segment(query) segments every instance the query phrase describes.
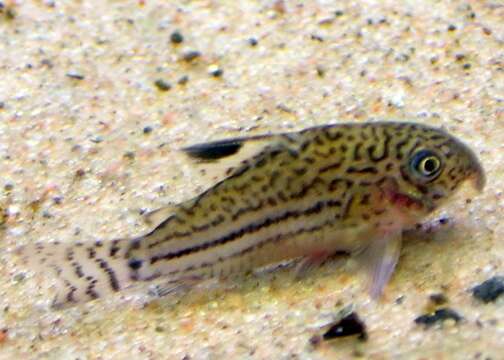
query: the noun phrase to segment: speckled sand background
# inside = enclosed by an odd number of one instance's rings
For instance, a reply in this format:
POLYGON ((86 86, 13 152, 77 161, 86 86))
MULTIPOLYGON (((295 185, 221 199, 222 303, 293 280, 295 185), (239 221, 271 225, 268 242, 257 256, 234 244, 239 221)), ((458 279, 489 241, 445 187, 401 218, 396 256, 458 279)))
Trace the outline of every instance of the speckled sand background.
POLYGON ((470 288, 504 271, 504 2, 500 0, 474 1, 231 1, 118 1, 18 1, 3 1, 0 10, 0 197, 2 212, 0 283, 0 359, 346 359, 354 357, 377 359, 504 359, 504 298, 486 305, 473 299, 470 288), (44 306, 50 298, 39 288, 40 280, 11 265, 9 250, 18 245, 36 241, 72 241, 133 235, 147 230, 139 212, 190 197, 207 186, 176 151, 180 146, 217 138, 292 129, 337 121, 364 121, 371 118, 406 119, 443 126, 466 141, 479 153, 489 176, 486 192, 470 201, 470 193, 464 191, 444 211, 456 222, 454 228, 407 242, 397 272, 380 303, 372 303, 363 292, 362 277, 353 276, 351 262, 331 263, 295 282, 290 270, 266 276, 249 278, 240 286, 194 293, 178 299, 162 299, 143 306, 140 294, 117 296, 65 310, 53 311, 44 306), (369 337, 367 343, 351 338, 310 346, 310 342, 342 307, 351 304, 366 324, 369 337), (465 318, 456 325, 452 320, 425 330, 413 320, 432 309, 428 295, 444 293, 451 308, 465 318), (175 45, 169 37, 177 29, 184 39, 175 45))

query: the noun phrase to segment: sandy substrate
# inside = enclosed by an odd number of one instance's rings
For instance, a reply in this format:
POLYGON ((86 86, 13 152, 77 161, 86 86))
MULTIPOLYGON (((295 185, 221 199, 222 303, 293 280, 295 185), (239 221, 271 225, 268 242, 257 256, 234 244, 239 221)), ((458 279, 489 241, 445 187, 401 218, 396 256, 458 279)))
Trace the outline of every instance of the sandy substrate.
POLYGON ((0 248, 0 359, 349 359, 502 359, 504 346, 504 296, 488 305, 474 299, 469 289, 504 270, 504 4, 501 0, 475 1, 295 1, 183 1, 178 7, 167 1, 44 1, 3 1, 0 9, 0 205, 3 214, 0 248), (289 270, 243 280, 240 284, 210 291, 196 291, 185 297, 156 300, 144 306, 144 290, 57 311, 46 309, 50 298, 40 287, 40 280, 11 265, 10 249, 36 241, 68 241, 129 236, 148 230, 139 213, 188 198, 207 186, 175 149, 182 146, 211 139, 292 129, 339 121, 363 122, 371 118, 409 120, 443 126, 470 144, 480 157, 487 172, 488 184, 482 196, 463 191, 442 212, 454 220, 453 228, 407 241, 395 276, 379 303, 368 300, 361 276, 355 275, 353 261, 331 262, 297 282, 289 270), (368 341, 353 338, 316 342, 322 326, 331 322, 341 309, 351 304, 367 326, 368 341), (431 294, 444 294, 447 306, 464 318, 460 322, 449 320, 427 329, 414 323, 415 318, 434 309, 431 294))

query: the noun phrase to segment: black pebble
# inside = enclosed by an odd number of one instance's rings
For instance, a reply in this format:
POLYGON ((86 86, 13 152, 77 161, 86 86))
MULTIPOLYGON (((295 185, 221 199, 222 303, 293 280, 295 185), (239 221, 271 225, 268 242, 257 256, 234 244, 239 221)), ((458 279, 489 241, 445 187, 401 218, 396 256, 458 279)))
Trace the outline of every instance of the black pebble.
POLYGON ((449 308, 443 308, 438 310, 437 310, 432 314, 427 314, 419 316, 415 319, 415 323, 420 324, 426 325, 428 327, 433 325, 439 322, 442 322, 446 320, 453 319, 456 323, 463 319, 458 313, 453 310, 449 308))
POLYGON ((496 300, 500 296, 504 294, 504 276, 496 276, 489 279, 477 286, 473 288, 473 296, 479 300, 484 301, 482 302, 488 303, 496 300))
POLYGON ((216 69, 211 71, 210 74, 211 75, 214 77, 221 77, 223 74, 223 70, 219 68, 216 69))
POLYGON ((150 126, 145 126, 143 129, 143 133, 146 134, 150 134, 153 130, 154 129, 150 126))
POLYGON ((170 83, 165 81, 161 79, 159 79, 155 81, 155 85, 158 89, 158 90, 162 91, 166 91, 170 90, 172 86, 171 85, 170 83))
POLYGON ((323 335, 323 339, 327 340, 355 335, 358 335, 358 339, 363 340, 367 340, 367 336, 366 327, 364 323, 358 316, 354 311, 330 327, 328 331, 323 335))
POLYGON ((74 72, 70 72, 66 74, 66 76, 72 79, 79 80, 84 80, 84 75, 74 72))
POLYGON ((258 40, 255 38, 249 38, 248 41, 249 45, 254 47, 255 46, 258 44, 258 40))
POLYGON ((175 44, 179 44, 183 42, 184 40, 184 38, 182 34, 178 31, 174 31, 170 36, 170 41, 175 44))
POLYGON ((448 301, 448 300, 444 294, 440 293, 435 293, 437 294, 431 294, 429 297, 430 301, 436 305, 442 305, 447 303, 448 301))
POLYGON ((186 75, 184 75, 178 79, 177 83, 180 85, 184 85, 188 83, 189 79, 190 78, 186 75))
POLYGON ((183 57, 184 61, 189 62, 191 62, 197 58, 198 58, 202 55, 201 54, 199 51, 195 50, 191 50, 183 54, 183 57))

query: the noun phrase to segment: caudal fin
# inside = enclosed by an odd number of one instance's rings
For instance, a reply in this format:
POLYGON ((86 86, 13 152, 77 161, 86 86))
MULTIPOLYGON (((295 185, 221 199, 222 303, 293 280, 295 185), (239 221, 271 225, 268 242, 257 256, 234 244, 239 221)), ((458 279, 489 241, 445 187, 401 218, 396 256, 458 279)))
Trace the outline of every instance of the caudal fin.
POLYGON ((56 291, 56 297, 52 305, 56 306, 92 300, 123 289, 131 283, 131 269, 128 265, 127 254, 132 240, 123 240, 84 242, 71 244, 58 242, 30 244, 19 249, 18 253, 27 269, 36 273, 40 273, 51 282, 56 291))

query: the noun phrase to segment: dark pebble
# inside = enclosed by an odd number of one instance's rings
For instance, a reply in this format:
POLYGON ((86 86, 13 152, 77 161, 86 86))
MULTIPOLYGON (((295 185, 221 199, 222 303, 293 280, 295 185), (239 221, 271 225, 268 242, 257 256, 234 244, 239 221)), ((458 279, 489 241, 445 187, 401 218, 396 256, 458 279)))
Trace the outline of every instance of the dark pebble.
POLYGON ((344 13, 342 12, 344 11, 338 10, 334 12, 334 15, 337 17, 343 16, 344 13))
POLYGON ((215 68, 217 69, 213 69, 209 72, 211 76, 216 77, 221 77, 223 74, 223 70, 220 68, 215 68))
POLYGON ((175 44, 179 44, 183 42, 184 40, 184 38, 182 34, 178 31, 174 31, 170 36, 170 39, 171 43, 175 44))
POLYGON ((441 293, 436 293, 438 294, 431 294, 429 297, 430 301, 436 305, 442 305, 447 303, 448 301, 448 300, 445 295, 441 293))
POLYGON ((162 79, 157 79, 154 84, 158 89, 158 90, 162 91, 166 91, 170 90, 172 86, 171 85, 170 83, 165 81, 162 79))
POLYGON ((183 60, 187 62, 191 62, 201 56, 201 54, 199 51, 195 50, 190 50, 192 51, 188 51, 183 54, 183 60))
POLYGON ((15 19, 16 15, 16 13, 13 8, 9 6, 7 7, 2 3, 1 2, 2 6, 0 8, 0 14, 5 12, 5 16, 7 20, 11 20, 15 19))
POLYGON ((425 325, 429 327, 439 322, 442 322, 446 320, 453 319, 456 323, 463 319, 458 313, 453 310, 449 308, 443 308, 435 311, 434 313, 422 315, 415 319, 415 323, 425 325))
POLYGON ((358 339, 363 340, 367 340, 367 336, 366 327, 362 320, 358 316, 354 311, 331 326, 327 332, 323 336, 323 340, 329 340, 344 337, 358 335, 358 339))
POLYGON ((4 102, 0 102, 0 109, 4 109, 5 107, 5 103, 4 102))
POLYGON ((322 66, 318 65, 316 68, 317 75, 322 78, 323 77, 325 76, 325 72, 326 72, 325 68, 322 66))
POLYGON ((63 197, 61 196, 54 196, 53 199, 54 204, 59 205, 62 203, 63 199, 63 197))
POLYGON ((150 126, 147 126, 143 128, 143 133, 146 134, 150 134, 153 130, 154 129, 150 126))
POLYGON ((488 303, 494 301, 500 296, 504 294, 504 276, 496 276, 489 279, 477 286, 472 289, 474 297, 479 300, 488 303))
POLYGON ((465 70, 469 70, 471 68, 471 64, 467 63, 463 65, 463 69, 465 70))
POLYGON ((455 59, 458 63, 459 62, 465 59, 467 57, 463 54, 457 54, 455 55, 455 59))
POLYGON ((253 47, 256 46, 257 46, 258 42, 259 41, 255 38, 249 38, 248 41, 249 45, 253 47))
POLYGON ((184 85, 188 83, 189 79, 190 78, 186 75, 184 75, 178 79, 177 83, 180 85, 184 85))
POLYGON ((457 29, 455 25, 451 24, 448 26, 448 31, 455 31, 457 29))
POLYGON ((80 178, 84 176, 85 174, 85 170, 83 169, 79 169, 75 172, 75 176, 78 178, 80 178))
POLYGON ((66 73, 66 76, 72 79, 79 80, 83 80, 85 78, 84 75, 74 72, 68 72, 70 73, 66 73))
POLYGON ((135 156, 135 152, 131 151, 127 151, 123 156, 127 159, 132 160, 134 159, 136 155, 135 156))

